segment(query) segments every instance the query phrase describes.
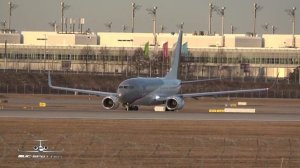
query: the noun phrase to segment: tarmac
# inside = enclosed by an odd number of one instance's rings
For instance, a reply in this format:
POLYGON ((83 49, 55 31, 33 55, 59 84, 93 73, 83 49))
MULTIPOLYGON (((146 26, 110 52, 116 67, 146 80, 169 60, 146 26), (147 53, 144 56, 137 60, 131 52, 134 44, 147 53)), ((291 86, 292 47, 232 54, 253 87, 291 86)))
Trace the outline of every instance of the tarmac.
POLYGON ((237 113, 239 114, 230 113, 226 114, 222 113, 191 113, 169 112, 162 113, 154 112, 147 112, 143 111, 135 112, 129 112, 116 110, 111 112, 105 111, 94 112, 76 111, 51 111, 43 110, 45 111, 31 110, 0 110, 0 118, 13 118, 36 119, 76 119, 111 120, 167 120, 178 121, 182 120, 191 121, 285 121, 283 122, 292 121, 300 121, 300 114, 249 114, 237 113))
POLYGON ((300 101, 296 99, 248 99, 226 98, 202 98, 198 100, 188 99, 183 110, 172 112, 154 112, 152 107, 141 107, 139 111, 127 112, 121 108, 117 110, 106 110, 101 107, 101 98, 93 96, 55 95, 0 95, 0 167, 28 168, 41 167, 47 168, 56 167, 71 167, 75 168, 90 167, 195 167, 205 168, 234 167, 300 167, 300 161, 300 110, 300 101), (51 150, 65 150, 61 155, 41 153, 20 153, 19 150, 32 150, 38 140, 49 140, 43 143, 51 150), (209 109, 223 109, 228 107, 235 108, 254 108, 256 113, 210 113, 209 109), (237 102, 246 102, 247 106, 239 106, 237 102))
POLYGON ((300 100, 296 99, 280 99, 232 98, 225 97, 217 98, 201 98, 197 100, 191 99, 185 99, 186 104, 183 109, 175 112, 154 112, 154 106, 141 106, 139 111, 133 111, 127 112, 121 107, 115 110, 108 110, 103 108, 101 104, 102 97, 83 95, 27 95, 9 94, 7 95, 2 95, 0 106, 0 117, 48 118, 61 118, 106 119, 147 119, 180 120, 235 120, 280 121, 300 121, 300 100), (255 113, 243 113, 243 111, 235 110, 237 113, 224 113, 225 108, 236 109, 250 109, 255 110, 255 113))

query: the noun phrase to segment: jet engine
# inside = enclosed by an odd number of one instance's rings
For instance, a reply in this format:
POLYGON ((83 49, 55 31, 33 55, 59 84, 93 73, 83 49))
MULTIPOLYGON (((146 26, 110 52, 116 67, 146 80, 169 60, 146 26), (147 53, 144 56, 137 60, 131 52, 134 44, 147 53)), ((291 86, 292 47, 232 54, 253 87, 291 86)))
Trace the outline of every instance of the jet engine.
POLYGON ((36 146, 33 147, 34 150, 38 150, 38 147, 36 146))
POLYGON ((178 110, 182 109, 183 108, 185 103, 184 104, 184 99, 180 97, 170 97, 166 100, 166 104, 167 110, 171 111, 178 110))
POLYGON ((48 147, 46 146, 44 146, 44 150, 48 150, 48 147))
POLYGON ((103 97, 102 104, 105 109, 113 109, 111 110, 116 109, 119 107, 119 102, 117 97, 112 96, 108 96, 104 98, 103 97))

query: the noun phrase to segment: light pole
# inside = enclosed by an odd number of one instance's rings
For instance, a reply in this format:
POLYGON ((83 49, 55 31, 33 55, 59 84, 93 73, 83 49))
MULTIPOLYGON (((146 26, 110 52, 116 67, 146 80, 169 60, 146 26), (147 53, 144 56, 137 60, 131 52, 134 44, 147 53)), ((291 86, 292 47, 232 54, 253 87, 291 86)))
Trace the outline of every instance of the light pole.
POLYGON ((49 22, 49 24, 53 29, 54 32, 57 32, 57 26, 56 21, 52 21, 54 22, 49 22))
POLYGON ((272 32, 272 34, 276 34, 275 33, 278 28, 273 25, 271 26, 272 32))
POLYGON ((122 25, 122 31, 125 32, 126 32, 126 31, 128 27, 126 25, 122 25))
POLYGON ((75 28, 76 20, 72 18, 70 18, 70 33, 71 31, 74 35, 75 33, 75 28))
POLYGON ((8 2, 9 8, 9 13, 8 26, 8 30, 11 31, 11 22, 12 10, 17 8, 17 5, 11 2, 8 2))
POLYGON ((80 24, 79 25, 80 32, 82 35, 83 31, 83 26, 85 23, 85 18, 80 18, 79 21, 80 24))
POLYGON ((226 7, 221 7, 221 9, 220 9, 217 7, 215 7, 215 9, 217 12, 217 14, 221 16, 221 21, 222 19, 221 23, 222 21, 221 26, 222 26, 221 29, 221 33, 223 37, 224 33, 224 23, 225 11, 226 7))
POLYGON ((157 13, 157 9, 159 9, 155 6, 154 5, 153 9, 145 9, 147 10, 149 14, 153 16, 153 28, 154 42, 154 46, 156 47, 157 46, 157 42, 156 27, 157 13))
POLYGON ((299 76, 298 75, 299 84, 300 86, 300 67, 298 67, 298 74, 299 76))
POLYGON ((268 34, 269 27, 269 23, 264 23, 266 24, 262 25, 262 27, 268 34))
POLYGON ((1 21, 0 24, 3 30, 5 31, 6 27, 6 21, 1 21))
POLYGON ((222 24, 221 23, 222 28, 221 26, 222 41, 222 47, 226 46, 225 45, 224 32, 224 25, 225 11, 226 7, 221 7, 221 9, 218 9, 216 6, 216 8, 218 15, 222 16, 221 17, 222 22, 221 20, 222 24))
POLYGON ((48 41, 46 34, 44 34, 44 38, 37 38, 37 40, 43 40, 45 42, 44 45, 44 72, 46 69, 46 51, 47 39, 48 41))
POLYGON ((6 71, 7 67, 7 40, 5 40, 5 51, 4 55, 5 59, 5 64, 4 73, 6 71))
POLYGON ((105 23, 105 27, 107 28, 109 32, 111 32, 112 26, 112 22, 108 22, 110 23, 105 23))
POLYGON ((63 28, 65 23, 64 22, 64 11, 68 9, 70 6, 65 4, 62 0, 61 5, 61 33, 63 33, 64 29, 65 28, 63 28))
POLYGON ((161 33, 164 33, 167 28, 163 25, 161 25, 161 33))
POLYGON ((134 33, 135 29, 135 14, 138 9, 140 9, 141 6, 140 5, 136 5, 133 1, 132 3, 132 28, 131 32, 134 33))
POLYGON ((231 27, 231 34, 234 34, 237 29, 237 27, 234 27, 232 24, 231 27))
POLYGON ((257 3, 254 3, 254 4, 253 8, 254 6, 253 11, 254 17, 253 32, 253 36, 256 36, 256 25, 257 11, 260 11, 263 7, 258 5, 257 3))
POLYGON ((298 74, 298 83, 300 86, 300 67, 296 67, 294 71, 295 84, 297 81, 297 72, 298 74))
POLYGON ((222 17, 222 36, 224 36, 224 25, 225 11, 226 7, 222 7, 220 11, 220 13, 222 17))
POLYGON ((208 30, 209 29, 208 31, 208 35, 211 35, 211 25, 212 21, 211 23, 212 17, 213 12, 215 8, 215 6, 211 3, 209 3, 209 24, 208 22, 209 26, 208 30))
POLYGON ((296 7, 291 8, 293 9, 289 9, 285 10, 290 17, 291 17, 292 21, 292 32, 293 40, 293 44, 292 44, 295 49, 295 19, 296 15, 295 10, 296 12, 296 7))

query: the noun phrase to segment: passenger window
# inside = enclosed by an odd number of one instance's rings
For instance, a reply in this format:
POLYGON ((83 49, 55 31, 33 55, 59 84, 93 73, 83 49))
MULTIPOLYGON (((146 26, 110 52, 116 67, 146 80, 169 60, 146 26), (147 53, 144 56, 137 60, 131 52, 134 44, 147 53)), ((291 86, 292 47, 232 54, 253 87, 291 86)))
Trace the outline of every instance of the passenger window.
POLYGON ((127 89, 128 87, 129 86, 124 86, 124 89, 127 89))

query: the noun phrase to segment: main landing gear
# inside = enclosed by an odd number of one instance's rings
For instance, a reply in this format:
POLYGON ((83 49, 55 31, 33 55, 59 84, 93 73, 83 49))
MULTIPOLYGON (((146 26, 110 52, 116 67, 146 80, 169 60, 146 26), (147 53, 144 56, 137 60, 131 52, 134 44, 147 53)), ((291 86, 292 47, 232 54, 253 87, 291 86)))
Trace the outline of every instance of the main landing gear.
POLYGON ((138 111, 138 106, 124 105, 126 111, 138 111))

